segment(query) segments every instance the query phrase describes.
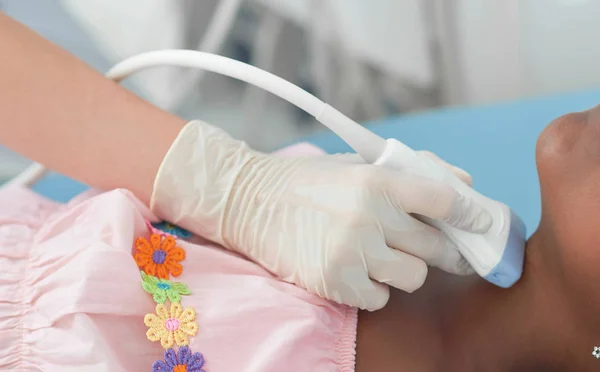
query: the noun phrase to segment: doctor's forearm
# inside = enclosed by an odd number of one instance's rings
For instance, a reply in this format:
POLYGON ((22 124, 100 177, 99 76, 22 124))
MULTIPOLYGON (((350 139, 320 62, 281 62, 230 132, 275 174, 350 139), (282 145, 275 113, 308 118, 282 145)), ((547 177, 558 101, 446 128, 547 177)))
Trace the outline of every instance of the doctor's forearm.
POLYGON ((131 190, 144 201, 148 203, 152 190, 153 180, 159 165, 168 148, 184 124, 183 120, 155 107, 110 81, 76 58, 0 12, 0 143, 17 152, 50 168, 100 189, 123 187, 131 190))

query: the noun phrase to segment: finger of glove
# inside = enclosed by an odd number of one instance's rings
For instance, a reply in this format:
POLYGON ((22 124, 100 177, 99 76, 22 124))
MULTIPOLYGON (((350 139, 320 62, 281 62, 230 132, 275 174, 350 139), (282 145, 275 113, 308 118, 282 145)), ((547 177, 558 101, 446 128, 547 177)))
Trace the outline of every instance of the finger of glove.
POLYGON ((409 293, 413 292, 420 288, 424 283, 428 272, 427 264, 422 260, 405 252, 393 249, 385 245, 381 245, 365 251, 365 257, 369 270, 370 277, 378 282, 383 283, 409 293))
POLYGON ((479 233, 485 232, 492 226, 492 219, 489 213, 480 205, 471 198, 467 198, 445 183, 406 173, 386 169, 382 174, 383 180, 382 185, 383 191, 400 210, 411 214, 418 214, 447 223, 457 228, 467 231, 479 233))
POLYGON ((387 303, 389 299, 389 285, 373 280, 369 277, 364 269, 360 270, 353 270, 349 267, 342 270, 342 284, 337 288, 331 288, 327 290, 324 297, 339 303, 358 308, 363 310, 372 311, 378 310, 384 307, 387 303))
POLYGON ((390 294, 388 285, 374 280, 369 279, 370 285, 372 289, 362 292, 361 296, 355 305, 350 304, 350 306, 358 307, 360 309, 370 311, 374 311, 378 310, 382 308, 386 305, 389 300, 390 294))
POLYGON ((431 266, 437 267, 447 272, 460 275, 466 275, 472 272, 471 266, 460 253, 454 243, 443 232, 436 228, 428 225, 409 215, 396 213, 398 212, 392 209, 388 216, 383 217, 380 221, 384 234, 387 245, 396 250, 401 251, 422 260, 426 263, 431 266))
MULTIPOLYGON (((452 171, 454 175, 464 182, 470 186, 472 186, 472 176, 468 172, 445 161, 439 157, 435 153, 428 151, 416 151, 420 154, 429 158, 439 164, 452 171)), ((340 153, 336 154, 330 156, 334 159, 345 163, 356 164, 366 164, 363 158, 359 155, 355 153, 340 153)))
POLYGON ((470 186, 472 186, 473 181, 472 180, 472 176, 467 172, 461 168, 455 166, 445 161, 436 155, 436 154, 429 151, 416 151, 420 154, 429 158, 439 164, 452 171, 454 175, 464 182, 470 186))
MULTIPOLYGON (((368 272, 368 266, 365 260, 363 248, 360 243, 370 234, 357 235, 343 244, 336 244, 326 251, 327 261, 317 276, 310 275, 310 270, 305 277, 306 288, 310 291, 335 302, 371 311, 377 310, 385 306, 389 298, 389 287, 370 278, 368 272)), ((349 234, 358 233, 354 231, 349 234)))

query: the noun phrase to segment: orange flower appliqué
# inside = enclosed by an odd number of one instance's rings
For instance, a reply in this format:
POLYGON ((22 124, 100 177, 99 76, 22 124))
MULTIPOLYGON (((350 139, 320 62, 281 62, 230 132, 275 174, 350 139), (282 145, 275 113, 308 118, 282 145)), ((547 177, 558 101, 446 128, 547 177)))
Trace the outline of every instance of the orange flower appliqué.
POLYGON ((137 238, 135 245, 136 251, 134 259, 137 264, 146 274, 163 279, 169 279, 169 275, 176 277, 182 273, 183 269, 180 263, 185 257, 185 251, 176 245, 175 237, 169 236, 164 237, 158 234, 152 234, 149 241, 142 237, 137 238))

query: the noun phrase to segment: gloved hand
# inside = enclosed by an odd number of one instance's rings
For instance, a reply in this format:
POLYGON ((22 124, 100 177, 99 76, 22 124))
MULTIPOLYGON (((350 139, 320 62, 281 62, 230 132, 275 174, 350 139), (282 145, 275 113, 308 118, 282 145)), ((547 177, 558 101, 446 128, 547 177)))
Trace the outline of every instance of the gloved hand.
MULTIPOLYGON (((389 299, 389 285, 408 292, 418 289, 426 278, 428 264, 459 275, 472 272, 469 265, 442 232, 408 215, 413 213, 444 221, 464 230, 484 233, 491 224, 491 216, 478 205, 462 196, 449 186, 395 170, 362 163, 359 157, 343 155, 285 158, 253 151, 242 142, 233 139, 220 129, 198 121, 192 121, 182 130, 165 157, 156 176, 151 204, 154 214, 248 257, 287 282, 293 283, 321 296, 348 305, 370 310, 382 308, 389 299)), ((470 177, 461 170, 445 164, 469 183, 470 177)), ((423 154, 442 162, 431 154, 423 154)))

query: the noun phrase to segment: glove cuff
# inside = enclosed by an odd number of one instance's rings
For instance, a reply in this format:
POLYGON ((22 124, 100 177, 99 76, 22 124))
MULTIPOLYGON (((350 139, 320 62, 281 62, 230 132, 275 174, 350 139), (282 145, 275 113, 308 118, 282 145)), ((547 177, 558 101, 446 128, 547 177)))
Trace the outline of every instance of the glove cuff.
POLYGON ((234 139, 221 129, 200 121, 190 121, 181 131, 173 143, 162 161, 155 179, 150 205, 151 209, 157 216, 213 241, 226 246, 226 242, 223 236, 223 222, 229 203, 231 191, 240 172, 247 163, 261 154, 252 150, 243 142, 234 139))

